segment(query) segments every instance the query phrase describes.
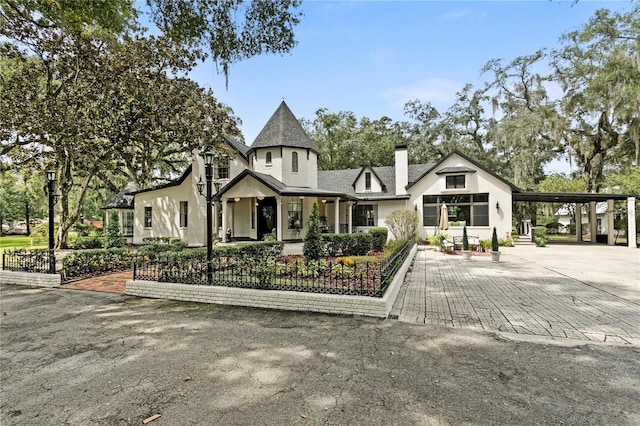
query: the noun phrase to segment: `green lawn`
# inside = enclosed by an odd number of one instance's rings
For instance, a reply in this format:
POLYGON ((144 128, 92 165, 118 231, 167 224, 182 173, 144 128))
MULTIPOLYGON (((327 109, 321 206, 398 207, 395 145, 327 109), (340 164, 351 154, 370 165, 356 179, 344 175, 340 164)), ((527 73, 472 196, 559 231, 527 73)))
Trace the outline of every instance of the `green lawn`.
POLYGON ((33 239, 29 236, 13 235, 7 236, 0 236, 0 252, 12 250, 16 249, 29 248, 48 248, 48 242, 46 238, 41 238, 33 239))

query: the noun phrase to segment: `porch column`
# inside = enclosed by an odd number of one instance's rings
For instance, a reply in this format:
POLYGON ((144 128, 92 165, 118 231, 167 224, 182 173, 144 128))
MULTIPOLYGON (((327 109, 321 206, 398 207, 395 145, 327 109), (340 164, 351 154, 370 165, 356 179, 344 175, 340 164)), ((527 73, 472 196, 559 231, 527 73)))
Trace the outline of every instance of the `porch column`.
POLYGON ((582 203, 576 203, 575 205, 575 209, 576 231, 576 241, 581 243, 582 239, 582 203))
POLYGON ((276 202, 276 215, 277 219, 276 224, 276 237, 278 241, 283 241, 283 227, 282 204, 282 197, 278 195, 275 196, 276 202))
POLYGON ((222 228, 223 226, 222 233, 222 242, 227 242, 227 235, 225 227, 227 222, 228 202, 228 198, 223 198, 221 199, 222 207, 222 228))
POLYGON ((339 229, 340 225, 339 220, 339 206, 340 198, 336 196, 335 200, 334 209, 334 218, 335 226, 334 233, 337 234, 339 233, 339 229))
POLYGON ((610 199, 611 200, 607 200, 607 245, 615 245, 615 237, 614 226, 615 228, 614 220, 615 216, 614 209, 614 201, 610 199))
POLYGON ((348 233, 353 233, 352 220, 353 202, 348 202, 348 233))
POLYGON ((628 243, 628 247, 633 248, 637 248, 636 235, 637 231, 636 226, 636 197, 628 197, 627 201, 628 219, 628 233, 627 237, 628 243))
POLYGON ((589 204, 590 209, 589 214, 589 220, 591 239, 591 243, 593 244, 597 242, 597 223, 596 206, 596 202, 592 200, 589 204))

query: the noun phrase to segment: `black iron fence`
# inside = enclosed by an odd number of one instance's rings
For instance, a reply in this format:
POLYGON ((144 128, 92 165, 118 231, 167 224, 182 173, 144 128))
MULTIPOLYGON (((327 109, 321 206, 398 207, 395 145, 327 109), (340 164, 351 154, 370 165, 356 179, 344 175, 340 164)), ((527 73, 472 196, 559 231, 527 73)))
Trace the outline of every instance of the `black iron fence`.
POLYGON ((276 256, 257 258, 234 256, 218 256, 212 259, 212 273, 211 282, 207 282, 207 262, 204 257, 175 260, 168 258, 158 258, 151 260, 137 260, 134 267, 134 279, 198 285, 209 285, 272 290, 285 290, 303 292, 382 297, 393 278, 409 254, 412 245, 408 243, 401 247, 381 262, 365 262, 357 263, 345 257, 327 261, 323 260, 315 261, 296 258, 286 263, 276 256))
POLYGON ((51 269, 51 262, 55 262, 55 256, 47 249, 38 249, 34 250, 17 250, 2 253, 2 269, 4 270, 20 272, 43 273, 51 273, 52 269, 55 270, 55 266, 51 269))

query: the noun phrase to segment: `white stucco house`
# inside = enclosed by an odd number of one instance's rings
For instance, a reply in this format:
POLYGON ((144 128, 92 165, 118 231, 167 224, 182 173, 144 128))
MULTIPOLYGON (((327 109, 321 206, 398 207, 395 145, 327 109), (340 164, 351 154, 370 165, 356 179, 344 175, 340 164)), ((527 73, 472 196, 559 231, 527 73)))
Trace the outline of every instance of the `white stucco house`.
MULTIPOLYGON (((216 184, 213 233, 225 241, 229 232, 232 239, 260 240, 267 234, 273 234, 279 240, 298 240, 304 237, 313 201, 318 202, 325 231, 337 233, 362 232, 374 227, 384 227, 387 215, 394 210, 405 209, 416 211, 419 218, 419 236, 425 238, 437 233, 442 203, 446 203, 450 227, 446 232, 452 236, 461 235, 465 223, 469 234, 484 239, 489 239, 495 226, 501 239, 511 235, 513 194, 523 194, 517 187, 462 153, 455 151, 433 164, 409 164, 406 145, 395 146, 394 166, 380 167, 365 166, 357 169, 318 171, 319 150, 283 101, 250 146, 231 139, 225 141, 233 155, 218 158, 213 168, 213 179, 216 184)), ((178 237, 191 246, 206 245, 206 201, 197 188, 198 183, 205 180, 205 168, 203 159, 199 152, 194 152, 191 164, 179 179, 164 186, 134 191, 133 214, 133 244, 141 244, 148 237, 178 237)))
MULTIPOLYGON (((561 226, 559 230, 560 233, 568 233, 570 225, 575 224, 574 215, 576 208, 575 204, 565 204, 554 213, 558 222, 561 226)), ((595 204, 596 214, 596 229, 598 235, 608 233, 608 222, 607 218, 608 214, 608 206, 607 202, 598 202, 595 204)), ((586 205, 581 207, 581 223, 585 224, 589 222, 589 212, 586 205)))

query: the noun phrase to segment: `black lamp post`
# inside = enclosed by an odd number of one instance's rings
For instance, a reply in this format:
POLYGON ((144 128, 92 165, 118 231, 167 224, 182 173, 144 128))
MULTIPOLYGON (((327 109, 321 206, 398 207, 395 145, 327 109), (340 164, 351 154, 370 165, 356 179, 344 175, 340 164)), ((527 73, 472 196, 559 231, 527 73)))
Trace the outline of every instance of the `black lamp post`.
MULTIPOLYGON (((207 207, 206 219, 207 223, 207 284, 211 286, 212 280, 212 263, 211 265, 212 257, 212 200, 213 202, 212 188, 214 155, 211 151, 204 151, 203 156, 205 165, 206 185, 206 195, 205 195, 207 207)), ((202 196, 205 185, 201 177, 196 187, 202 196)))
POLYGON ((54 206, 58 199, 58 195, 55 191, 56 171, 46 171, 47 182, 48 202, 49 230, 49 273, 55 273, 56 264, 55 263, 54 244, 54 206))

